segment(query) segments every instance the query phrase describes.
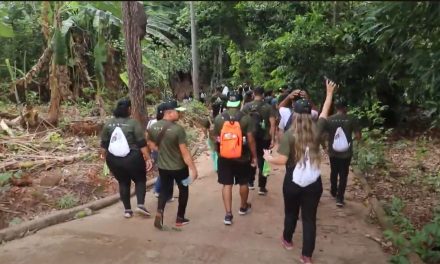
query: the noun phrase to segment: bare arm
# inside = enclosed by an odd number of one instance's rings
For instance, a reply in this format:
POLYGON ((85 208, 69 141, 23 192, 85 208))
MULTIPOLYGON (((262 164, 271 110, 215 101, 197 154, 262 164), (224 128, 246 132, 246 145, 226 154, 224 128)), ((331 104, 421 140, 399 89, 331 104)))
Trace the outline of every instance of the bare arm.
POLYGON ((291 103, 292 100, 296 97, 300 95, 300 91, 301 90, 297 89, 293 91, 279 104, 278 108, 283 107, 288 107, 291 103))
POLYGON ((251 158, 254 164, 258 164, 256 163, 257 155, 256 148, 256 144, 254 136, 250 131, 248 134, 247 132, 247 138, 252 157, 251 158))
POLYGON ((269 119, 270 125, 270 129, 271 143, 270 148, 274 148, 273 147, 275 143, 276 129, 276 118, 274 117, 270 117, 269 119))
POLYGON ((179 144, 179 148, 182 155, 183 159, 185 163, 189 168, 192 173, 193 177, 193 181, 194 180, 198 178, 198 173, 193 161, 190 151, 188 149, 186 144, 179 144))
POLYGON ((266 161, 272 164, 277 165, 284 165, 287 163, 288 159, 288 157, 280 154, 277 154, 274 158, 274 155, 273 157, 269 150, 264 150, 264 156, 263 156, 266 161))
POLYGON ((319 117, 320 118, 324 118, 325 120, 328 116, 328 115, 332 101, 333 95, 336 85, 333 81, 327 80, 326 81, 326 90, 327 92, 325 102, 324 102, 322 111, 319 117))
POLYGON ((355 134, 355 139, 358 141, 360 141, 362 137, 361 131, 356 131, 355 134))

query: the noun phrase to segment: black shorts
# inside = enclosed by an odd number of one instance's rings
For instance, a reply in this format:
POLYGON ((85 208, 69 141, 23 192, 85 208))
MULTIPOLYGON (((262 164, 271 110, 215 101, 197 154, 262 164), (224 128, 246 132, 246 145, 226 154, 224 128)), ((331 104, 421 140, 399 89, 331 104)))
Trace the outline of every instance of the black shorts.
POLYGON ((249 178, 251 173, 251 169, 250 162, 239 162, 235 160, 227 159, 219 157, 218 160, 218 181, 220 184, 227 185, 239 184, 240 185, 247 185, 249 182, 249 178))

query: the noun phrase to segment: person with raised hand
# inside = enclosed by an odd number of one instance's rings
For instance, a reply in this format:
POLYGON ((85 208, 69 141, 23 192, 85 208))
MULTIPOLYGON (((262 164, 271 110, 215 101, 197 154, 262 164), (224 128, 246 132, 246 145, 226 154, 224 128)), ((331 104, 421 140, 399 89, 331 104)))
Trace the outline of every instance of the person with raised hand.
POLYGON ((318 205, 323 191, 322 183, 320 175, 320 153, 319 149, 320 135, 324 131, 336 84, 330 80, 326 80, 326 97, 321 114, 319 116, 317 123, 313 122, 311 113, 312 107, 310 101, 304 98, 295 101, 293 109, 295 113, 290 129, 282 136, 278 150, 278 155, 272 156, 270 150, 265 150, 264 159, 270 163, 276 165, 287 165, 283 186, 283 191, 285 210, 284 229, 281 240, 285 249, 289 250, 293 249, 292 237, 295 231, 300 209, 301 213, 303 226, 303 242, 302 253, 300 257, 300 262, 308 264, 312 263, 312 255, 315 247, 316 233, 316 218, 318 205))

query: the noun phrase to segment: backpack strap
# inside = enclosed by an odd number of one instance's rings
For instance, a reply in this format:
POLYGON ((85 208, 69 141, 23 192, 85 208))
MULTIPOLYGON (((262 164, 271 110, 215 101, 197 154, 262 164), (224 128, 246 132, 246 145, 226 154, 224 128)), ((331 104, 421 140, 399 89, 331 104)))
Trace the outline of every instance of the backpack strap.
POLYGON ((240 111, 237 111, 234 116, 231 117, 229 113, 225 112, 224 112, 221 114, 224 121, 229 121, 231 122, 240 121, 241 119, 244 115, 244 113, 240 111))
POLYGON ((156 141, 156 145, 159 147, 162 140, 165 134, 169 127, 170 127, 174 124, 171 122, 167 122, 162 128, 158 136, 156 141))
POLYGON ((294 112, 292 112, 288 119, 284 128, 284 131, 287 131, 291 126, 292 125, 294 112))

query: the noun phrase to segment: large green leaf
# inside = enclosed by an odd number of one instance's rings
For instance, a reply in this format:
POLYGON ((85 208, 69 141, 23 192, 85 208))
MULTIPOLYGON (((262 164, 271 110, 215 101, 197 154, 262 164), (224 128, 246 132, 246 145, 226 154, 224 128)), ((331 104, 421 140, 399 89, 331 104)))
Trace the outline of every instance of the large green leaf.
POLYGON ((120 20, 122 20, 122 15, 121 2, 119 1, 92 1, 94 2, 89 2, 89 4, 97 9, 105 11, 107 11, 120 20))
POLYGON ((154 73, 162 80, 166 80, 167 78, 166 74, 158 68, 151 63, 150 62, 144 55, 142 58, 142 63, 146 68, 154 73))
POLYGON ((125 72, 124 72, 119 75, 121 79, 128 88, 129 85, 128 74, 126 70, 125 72))
POLYGON ((12 27, 12 26, 0 21, 0 37, 5 37, 9 38, 14 37, 14 33, 12 27))

